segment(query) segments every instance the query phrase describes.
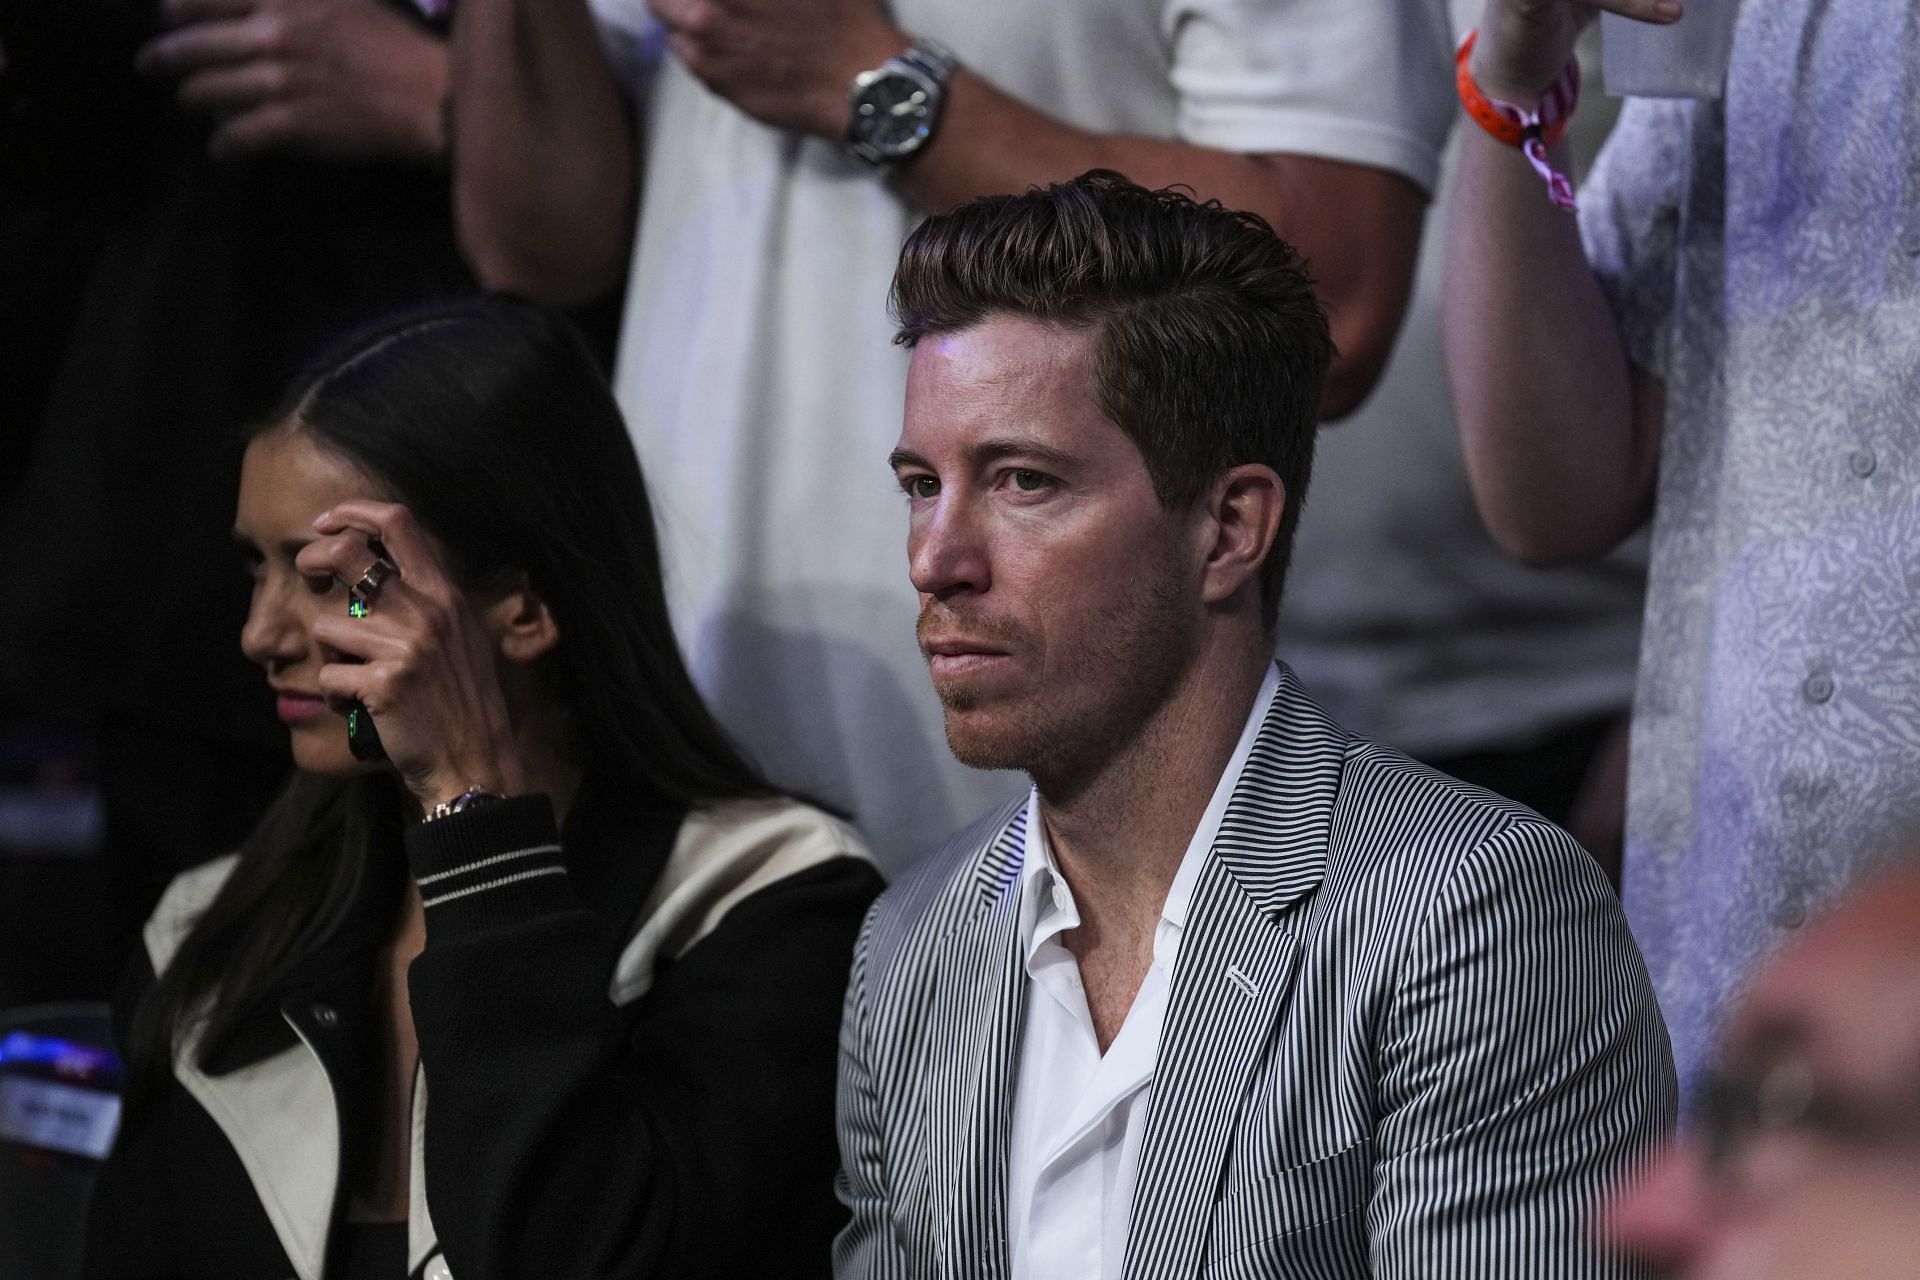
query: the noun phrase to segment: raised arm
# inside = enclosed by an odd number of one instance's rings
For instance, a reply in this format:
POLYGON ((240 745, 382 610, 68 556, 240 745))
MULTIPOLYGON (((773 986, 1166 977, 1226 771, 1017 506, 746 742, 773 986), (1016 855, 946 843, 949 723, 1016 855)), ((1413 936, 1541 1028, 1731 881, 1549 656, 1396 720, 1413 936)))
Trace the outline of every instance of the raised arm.
POLYGON ((1036 111, 962 69, 951 86, 952 129, 907 169, 904 186, 917 204, 930 209, 948 208, 987 191, 1015 191, 1103 166, 1152 188, 1180 183, 1233 208, 1257 212, 1308 259, 1338 352, 1321 403, 1324 418, 1338 418, 1358 407, 1383 370, 1407 303, 1426 204, 1426 193, 1406 177, 1388 170, 1301 154, 1246 155, 1187 143, 1082 131, 1036 111))
POLYGON ((496 645, 472 600, 456 587, 440 544, 401 505, 345 500, 325 512, 294 564, 311 581, 345 580, 373 555, 390 564, 356 614, 334 612, 311 623, 316 640, 338 654, 316 677, 325 695, 360 704, 376 722, 381 748, 422 814, 474 786, 509 798, 407 827, 406 857, 425 912, 426 944, 408 972, 410 1007, 426 1081, 425 1195, 450 1268, 464 1280, 520 1280, 524 1277, 822 1280, 839 1215, 831 1194, 836 1033, 855 936, 880 882, 842 827, 775 818, 733 827, 675 821, 675 851, 694 838, 674 912, 657 904, 645 923, 613 920, 586 905, 573 878, 590 857, 638 857, 645 824, 672 820, 642 807, 568 857, 549 796, 535 791, 495 663, 539 661, 555 638, 530 595, 505 605, 524 625, 510 645, 496 645), (636 929, 646 926, 673 938, 646 967, 620 975, 645 989, 617 1004, 608 989, 636 929))
MULTIPOLYGON (((1329 311, 1340 354, 1329 380, 1324 409, 1332 417, 1357 407, 1383 366, 1407 299, 1426 197, 1418 183, 1388 167, 1344 163, 1307 154, 1250 154, 1189 142, 1099 133, 1076 127, 1010 95, 963 66, 952 77, 938 130, 929 145, 894 179, 914 205, 937 211, 986 193, 1013 192, 1104 166, 1150 186, 1183 183, 1199 195, 1259 213, 1307 256, 1329 311)), ((847 87, 854 76, 905 50, 915 35, 939 40, 940 30, 908 32, 894 25, 873 0, 650 0, 676 56, 712 90, 765 124, 838 143, 847 132, 847 87)), ((1205 31, 1213 57, 1234 44, 1233 22, 1259 21, 1294 39, 1324 43, 1326 57, 1361 56, 1399 99, 1416 99, 1427 114, 1421 145, 1436 151, 1446 121, 1443 37, 1430 49, 1430 30, 1410 22, 1404 31, 1420 33, 1419 48, 1392 47, 1402 30, 1361 29, 1335 5, 1290 4, 1256 19, 1217 19, 1189 25, 1205 31), (1441 76, 1437 98, 1418 74, 1414 89, 1398 82, 1407 67, 1441 76), (1312 6, 1321 31, 1294 15, 1312 6)), ((1234 72, 1254 97, 1271 89, 1244 67, 1234 72)), ((1395 132, 1365 121, 1357 127, 1377 137, 1395 132)), ((1333 131, 1343 125, 1337 105, 1327 108, 1333 131)))
POLYGON ((455 217, 461 245, 477 277, 489 288, 553 303, 580 302, 603 293, 622 277, 630 254, 636 206, 636 146, 629 104, 602 49, 586 0, 460 0, 453 26, 452 152, 455 217))
MULTIPOLYGON (((1531 564, 1550 565, 1603 555, 1644 522, 1651 510, 1664 414, 1664 384, 1630 362, 1616 322, 1588 261, 1575 216, 1552 205, 1523 155, 1469 125, 1462 141, 1458 179, 1451 200, 1443 313, 1446 356, 1470 476, 1483 519, 1504 550, 1531 564)), ((1533 104, 1572 54, 1580 6, 1560 0, 1489 0, 1471 62, 1474 78, 1488 96, 1521 105, 1533 104)), ((1660 18, 1664 0, 1605 0, 1604 7, 1648 19, 1660 18)), ((1555 167, 1569 169, 1569 150, 1564 142, 1555 147, 1555 167)))
POLYGON ((654 986, 630 1005, 615 1007, 607 992, 612 941, 562 869, 558 830, 542 797, 519 797, 409 830, 406 850, 427 902, 427 946, 411 968, 408 985, 427 1083, 426 1187, 432 1218, 453 1274, 471 1280, 519 1280, 526 1277, 826 1280, 831 1237, 845 1219, 832 1200, 835 1026, 855 933, 879 883, 869 864, 851 857, 832 859, 778 880, 734 905, 715 929, 657 973, 654 986))

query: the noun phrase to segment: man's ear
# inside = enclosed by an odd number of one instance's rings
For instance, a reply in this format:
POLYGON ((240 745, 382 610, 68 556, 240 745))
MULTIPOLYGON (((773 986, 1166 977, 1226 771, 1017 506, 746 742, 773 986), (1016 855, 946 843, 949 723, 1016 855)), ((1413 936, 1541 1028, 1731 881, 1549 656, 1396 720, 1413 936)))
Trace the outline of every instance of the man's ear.
POLYGON ((1277 472, 1261 464, 1244 464, 1228 470, 1217 479, 1208 494, 1205 526, 1209 540, 1202 568, 1203 600, 1209 604, 1224 602, 1252 581, 1257 589, 1258 572, 1277 540, 1288 498, 1277 472))
POLYGON ((559 641, 559 629, 550 609, 524 572, 516 571, 504 588, 497 589, 483 608, 482 619, 502 657, 510 663, 531 664, 552 651, 559 641))

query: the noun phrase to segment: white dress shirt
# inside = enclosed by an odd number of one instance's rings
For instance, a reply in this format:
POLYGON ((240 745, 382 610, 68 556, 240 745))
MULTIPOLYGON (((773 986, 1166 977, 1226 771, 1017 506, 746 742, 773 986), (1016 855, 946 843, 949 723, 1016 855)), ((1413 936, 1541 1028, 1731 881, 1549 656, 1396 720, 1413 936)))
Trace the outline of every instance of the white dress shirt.
POLYGON ((1055 863, 1047 842, 1037 791, 1029 796, 1020 891, 1019 936, 1028 977, 1024 1028, 1015 1083, 1009 1152, 1009 1247, 1013 1280, 1057 1280, 1067 1277, 1113 1280, 1120 1276, 1155 1064, 1171 984, 1190 901, 1226 808, 1278 686, 1278 669, 1270 665, 1232 756, 1224 770, 1172 882, 1155 934, 1152 964, 1116 1037, 1102 1056, 1076 963, 1060 936, 1081 923, 1071 890, 1055 863))

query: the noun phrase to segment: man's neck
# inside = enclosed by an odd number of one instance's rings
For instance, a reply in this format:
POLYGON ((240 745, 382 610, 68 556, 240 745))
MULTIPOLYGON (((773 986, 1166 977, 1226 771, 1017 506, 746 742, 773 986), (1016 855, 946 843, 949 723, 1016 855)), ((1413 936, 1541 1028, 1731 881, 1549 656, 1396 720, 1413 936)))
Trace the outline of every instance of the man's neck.
POLYGON ((1151 933, 1184 854, 1238 742, 1268 666, 1267 650, 1237 648, 1205 656, 1191 666, 1171 695, 1116 752, 1072 788, 1052 787, 1039 778, 1040 814, 1055 861, 1071 887, 1083 919, 1103 933, 1151 933))

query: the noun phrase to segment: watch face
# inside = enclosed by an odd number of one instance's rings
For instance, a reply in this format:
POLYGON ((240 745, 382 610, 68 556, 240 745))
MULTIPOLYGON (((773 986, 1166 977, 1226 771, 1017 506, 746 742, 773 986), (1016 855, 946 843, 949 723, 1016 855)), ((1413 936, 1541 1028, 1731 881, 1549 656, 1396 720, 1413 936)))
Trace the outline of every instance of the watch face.
POLYGON ((854 133, 861 141, 885 154, 904 154, 917 148, 930 133, 936 104, 929 86, 904 73, 892 72, 877 77, 860 89, 854 103, 854 133))

